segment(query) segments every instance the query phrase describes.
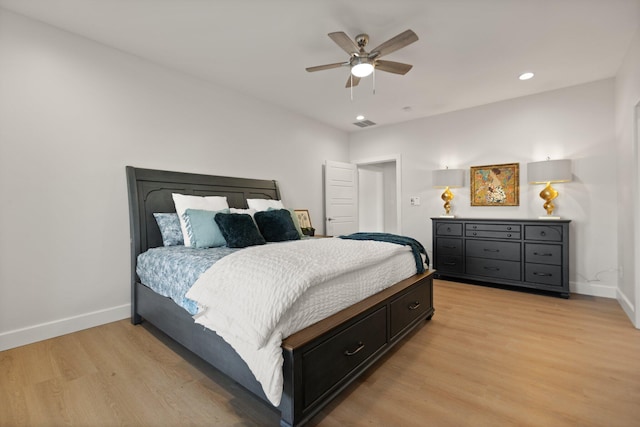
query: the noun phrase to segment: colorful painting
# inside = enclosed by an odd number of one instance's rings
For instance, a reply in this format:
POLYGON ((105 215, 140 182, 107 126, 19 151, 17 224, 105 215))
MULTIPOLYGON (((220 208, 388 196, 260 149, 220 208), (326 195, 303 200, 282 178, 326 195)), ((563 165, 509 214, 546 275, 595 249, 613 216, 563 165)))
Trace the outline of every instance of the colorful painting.
POLYGON ((511 164, 505 164, 471 167, 470 177, 471 181, 471 206, 519 206, 519 163, 513 163, 511 164))

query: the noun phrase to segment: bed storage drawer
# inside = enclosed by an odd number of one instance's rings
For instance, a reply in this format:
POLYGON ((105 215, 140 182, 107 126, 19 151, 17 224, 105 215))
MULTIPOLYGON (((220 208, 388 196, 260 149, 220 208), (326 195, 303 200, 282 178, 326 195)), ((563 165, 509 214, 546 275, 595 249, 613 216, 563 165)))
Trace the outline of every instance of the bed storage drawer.
POLYGON ((415 321, 420 318, 424 318, 423 314, 432 306, 429 294, 429 290, 426 283, 418 286, 391 302, 390 307, 390 334, 392 340, 415 321))
POLYGON ((385 345, 386 341, 387 307, 383 306, 376 311, 303 354, 302 370, 305 379, 304 392, 304 407, 309 406, 353 370, 363 363, 385 345))

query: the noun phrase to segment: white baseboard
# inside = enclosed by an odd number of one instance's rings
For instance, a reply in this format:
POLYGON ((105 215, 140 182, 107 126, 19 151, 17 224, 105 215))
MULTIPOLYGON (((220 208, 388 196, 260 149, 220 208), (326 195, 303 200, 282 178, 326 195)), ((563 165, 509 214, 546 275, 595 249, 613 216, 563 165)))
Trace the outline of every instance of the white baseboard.
POLYGON ((119 306, 66 318, 36 325, 11 331, 0 333, 0 351, 6 350, 78 331, 108 323, 124 319, 130 317, 131 307, 130 303, 119 306))
POLYGON ((635 324, 636 315, 635 312, 634 305, 623 293, 618 290, 617 293, 617 299, 619 303, 623 310, 627 315, 636 328, 640 329, 640 324, 635 324))
POLYGON ((607 285, 602 282, 596 281, 589 282, 574 282, 570 283, 570 291, 578 294, 602 297, 616 299, 617 295, 617 287, 607 285))

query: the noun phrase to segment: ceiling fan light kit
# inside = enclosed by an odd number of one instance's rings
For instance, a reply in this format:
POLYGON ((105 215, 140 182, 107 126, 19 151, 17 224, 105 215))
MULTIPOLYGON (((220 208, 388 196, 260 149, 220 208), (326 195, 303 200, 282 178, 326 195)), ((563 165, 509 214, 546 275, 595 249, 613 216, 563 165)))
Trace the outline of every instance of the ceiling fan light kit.
POLYGON ((418 40, 418 36, 411 30, 407 30, 383 43, 369 52, 365 50, 369 37, 367 34, 360 34, 353 40, 343 32, 337 32, 329 33, 328 36, 341 48, 350 55, 350 59, 345 62, 329 64, 305 68, 309 72, 313 72, 345 66, 349 66, 351 75, 345 87, 350 88, 357 85, 362 77, 366 77, 372 74, 375 69, 396 74, 405 75, 412 67, 412 65, 391 61, 380 60, 380 58, 404 47, 418 40))

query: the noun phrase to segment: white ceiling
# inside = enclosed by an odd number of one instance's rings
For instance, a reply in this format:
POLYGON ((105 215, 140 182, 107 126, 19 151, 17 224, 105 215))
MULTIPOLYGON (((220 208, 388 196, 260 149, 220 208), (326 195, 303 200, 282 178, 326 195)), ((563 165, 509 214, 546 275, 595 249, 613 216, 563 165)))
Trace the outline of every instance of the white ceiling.
POLYGON ((166 66, 278 105, 346 131, 359 131, 353 124, 358 113, 380 125, 394 123, 615 76, 640 22, 640 0, 380 0, 358 1, 330 0, 0 0, 0 7, 19 13, 166 66), (307 74, 305 67, 345 61, 348 55, 327 37, 328 32, 343 31, 352 37, 364 32, 370 35, 369 48, 375 46, 407 29, 415 30, 421 40, 389 55, 385 59, 413 64, 413 69, 404 76, 380 72, 375 74, 375 96, 372 90, 372 77, 364 78, 354 90, 352 102, 349 90, 344 88, 348 75, 347 67, 307 74), (516 77, 524 71, 536 72, 534 79, 523 82, 516 77))

